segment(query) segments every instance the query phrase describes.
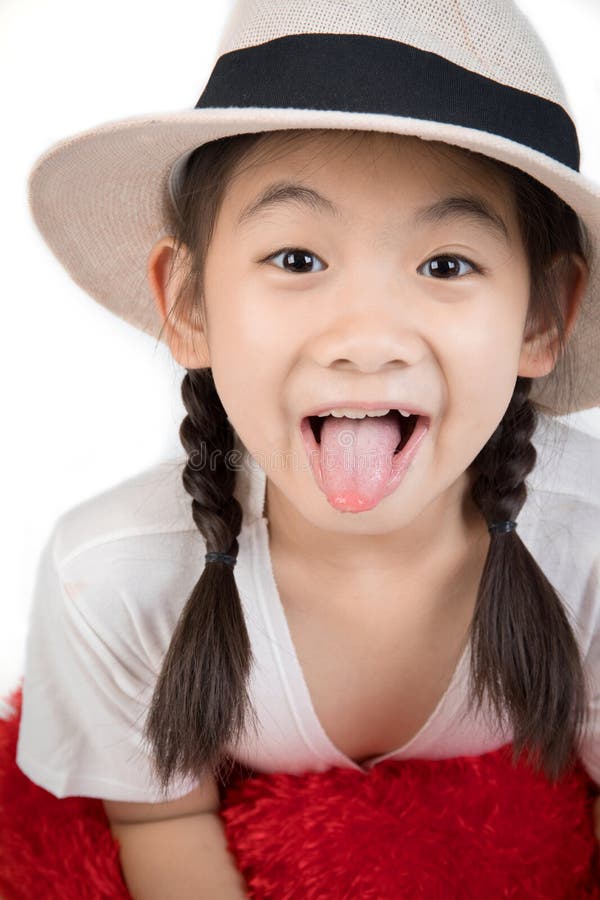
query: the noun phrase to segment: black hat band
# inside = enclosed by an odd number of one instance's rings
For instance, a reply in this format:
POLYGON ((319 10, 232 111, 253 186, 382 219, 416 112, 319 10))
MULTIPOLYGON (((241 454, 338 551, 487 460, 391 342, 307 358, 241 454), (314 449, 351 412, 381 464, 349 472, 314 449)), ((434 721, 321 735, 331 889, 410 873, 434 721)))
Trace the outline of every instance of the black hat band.
POLYGON ((545 154, 579 172, 580 150, 575 125, 566 110, 555 102, 495 81, 452 62, 437 54, 386 38, 356 34, 307 33, 285 36, 257 45, 226 53, 219 57, 195 108, 226 107, 288 108, 393 115, 432 121, 476 129, 515 141, 545 154))

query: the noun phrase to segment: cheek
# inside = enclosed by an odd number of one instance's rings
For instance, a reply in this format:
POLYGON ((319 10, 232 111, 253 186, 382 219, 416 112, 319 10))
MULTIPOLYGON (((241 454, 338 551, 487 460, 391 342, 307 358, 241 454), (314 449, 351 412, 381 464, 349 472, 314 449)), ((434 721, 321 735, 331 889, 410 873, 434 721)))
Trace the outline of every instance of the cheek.
POLYGON ((205 272, 205 289, 211 362, 215 375, 223 389, 223 397, 238 393, 245 385, 260 379, 270 345, 269 332, 265 326, 266 320, 257 292, 243 275, 243 271, 233 255, 227 255, 218 243, 209 254, 205 272))
POLYGON ((273 346, 260 337, 255 328, 244 329, 244 322, 231 321, 221 334, 214 333, 214 338, 211 342, 211 356, 213 375, 217 391, 231 423, 243 443, 254 457, 259 459, 269 450, 285 446, 284 437, 279 430, 285 415, 277 412, 286 375, 285 361, 281 356, 282 347, 281 342, 273 346))
POLYGON ((522 339, 522 324, 519 313, 513 309, 511 314, 496 316, 491 320, 480 320, 476 325, 472 319, 470 327, 464 324, 460 334, 448 332, 446 342, 440 352, 440 365, 443 372, 446 392, 446 405, 439 435, 441 458, 454 459, 458 469, 464 469, 472 461, 489 439, 501 420, 511 399, 517 379, 522 339))
POLYGON ((230 420, 244 444, 253 455, 259 455, 268 449, 286 448, 289 443, 289 434, 282 433, 282 423, 286 423, 286 411, 281 406, 281 398, 286 395, 286 382, 295 360, 294 327, 290 316, 282 309, 280 314, 272 299, 268 301, 260 285, 245 276, 233 257, 229 257, 230 266, 224 266, 221 257, 214 251, 206 270, 206 289, 209 323, 209 340, 213 375, 218 392, 230 420))
POLYGON ((247 260, 243 265, 233 257, 226 267, 218 256, 212 256, 211 265, 207 267, 206 291, 208 302, 210 340, 231 356, 248 360, 253 365, 260 364, 266 354, 276 352, 285 337, 285 328, 293 329, 291 317, 287 315, 283 303, 279 305, 270 298, 258 279, 251 277, 253 271, 248 269, 247 260))
POLYGON ((443 319, 442 329, 438 334, 438 351, 443 360, 442 364, 447 376, 457 387, 456 397, 462 397, 466 403, 481 404, 488 397, 492 405, 505 395, 508 386, 511 394, 519 366, 527 306, 525 285, 515 278, 504 284, 498 279, 494 287, 476 294, 464 307, 450 307, 443 319))
POLYGON ((513 330, 503 330, 499 328, 492 332, 483 333, 478 340, 464 341, 463 347, 449 363, 447 369, 449 382, 450 400, 459 403, 463 412, 473 407, 479 410, 487 405, 493 407, 502 406, 504 398, 510 398, 515 384, 519 362, 521 342, 513 330))

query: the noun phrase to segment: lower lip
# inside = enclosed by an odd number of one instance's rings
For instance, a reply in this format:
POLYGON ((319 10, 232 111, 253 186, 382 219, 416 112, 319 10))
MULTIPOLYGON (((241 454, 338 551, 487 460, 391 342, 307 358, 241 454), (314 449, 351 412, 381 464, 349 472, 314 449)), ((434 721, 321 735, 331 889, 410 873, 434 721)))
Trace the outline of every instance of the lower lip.
MULTIPOLYGON (((395 491, 402 481, 429 429, 430 420, 423 416, 419 416, 407 444, 394 456, 392 464, 392 473, 382 496, 386 497, 395 491)), ((301 422, 301 434, 308 453, 310 464, 320 489, 324 492, 322 473, 320 462, 320 447, 315 438, 308 418, 304 418, 301 422)), ((365 511, 374 507, 361 507, 360 511, 365 511)))

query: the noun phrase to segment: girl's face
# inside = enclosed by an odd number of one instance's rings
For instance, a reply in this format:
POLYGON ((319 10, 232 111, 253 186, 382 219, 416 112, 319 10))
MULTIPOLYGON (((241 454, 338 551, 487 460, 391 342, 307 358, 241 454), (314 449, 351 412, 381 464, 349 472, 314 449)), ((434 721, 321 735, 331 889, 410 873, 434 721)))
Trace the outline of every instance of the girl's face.
POLYGON ((528 262, 519 236, 516 209, 507 185, 448 145, 442 155, 419 139, 377 134, 354 137, 306 134, 301 141, 267 156, 255 154, 245 160, 228 186, 206 260, 204 299, 210 360, 217 389, 230 420, 246 447, 268 474, 268 516, 343 535, 412 536, 415 546, 462 520, 470 476, 466 470, 498 425, 509 403, 518 374, 535 374, 523 339, 529 293, 528 262), (308 412, 351 404, 386 408, 415 407, 427 413, 430 425, 398 486, 365 505, 325 493, 309 460, 301 423, 308 412), (252 208, 269 187, 295 184, 271 202, 252 208))

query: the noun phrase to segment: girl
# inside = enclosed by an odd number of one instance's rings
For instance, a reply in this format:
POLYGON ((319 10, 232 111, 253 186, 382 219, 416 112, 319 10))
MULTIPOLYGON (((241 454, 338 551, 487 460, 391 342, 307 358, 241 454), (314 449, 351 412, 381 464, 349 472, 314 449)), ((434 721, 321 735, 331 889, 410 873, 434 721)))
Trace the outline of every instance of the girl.
POLYGON ((29 631, 17 762, 26 775, 55 794, 101 797, 121 845, 125 875, 134 896, 171 896, 178 876, 191 895, 239 896, 218 826, 217 767, 229 758, 259 771, 305 772, 342 764, 366 771, 384 759, 482 754, 509 741, 555 780, 579 755, 600 785, 600 726, 594 723, 600 688, 598 512, 590 497, 599 486, 588 435, 572 436, 560 471, 535 464, 551 417, 600 404, 600 280, 593 265, 600 238, 600 189, 580 174, 578 137, 553 63, 527 19, 509 0, 392 3, 238 0, 227 24, 214 70, 194 110, 108 124, 55 145, 36 164, 30 178, 31 210, 44 238, 78 284, 124 319, 165 341, 186 372, 181 390, 187 413, 180 431, 186 462, 156 467, 61 515, 42 555, 29 631))

